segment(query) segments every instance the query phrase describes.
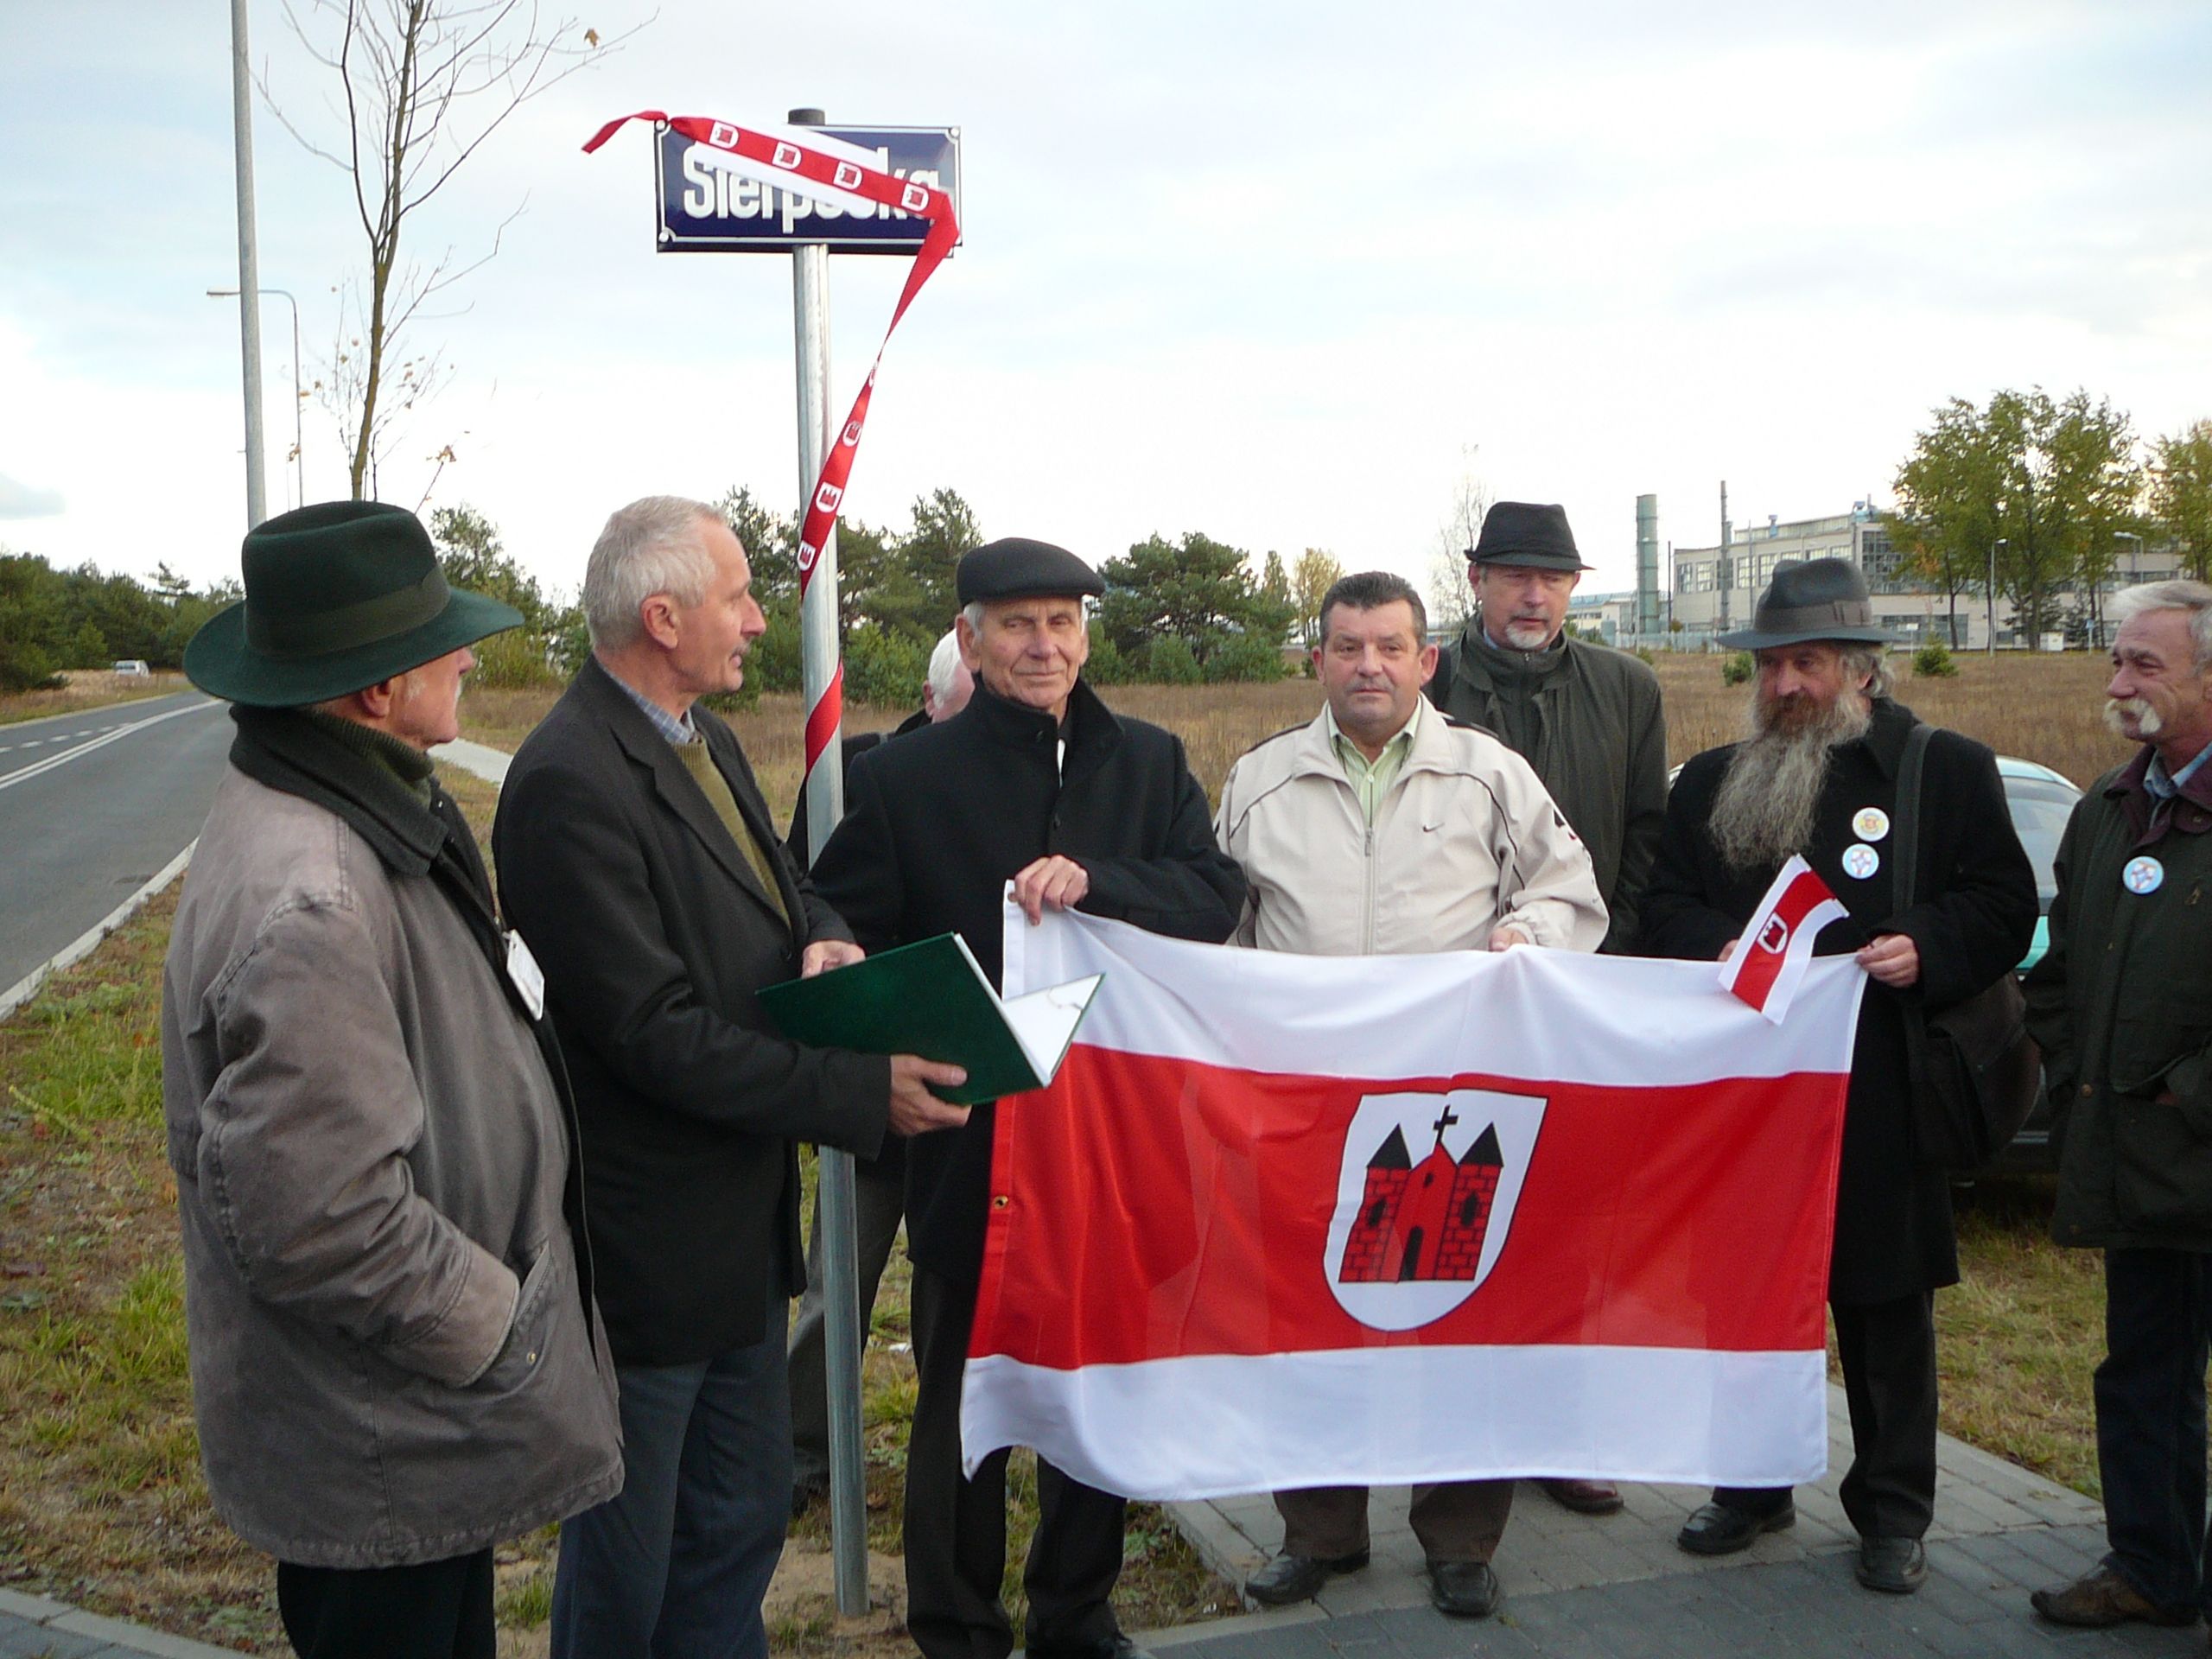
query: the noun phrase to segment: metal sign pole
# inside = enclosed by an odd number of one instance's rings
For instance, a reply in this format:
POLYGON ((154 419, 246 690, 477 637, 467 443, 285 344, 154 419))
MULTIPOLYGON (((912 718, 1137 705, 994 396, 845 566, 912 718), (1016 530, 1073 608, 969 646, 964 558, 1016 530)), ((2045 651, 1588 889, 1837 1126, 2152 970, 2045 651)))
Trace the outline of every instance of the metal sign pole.
POLYGON ((263 423, 260 319, 251 128, 251 95, 248 48, 246 0, 232 0, 235 173, 245 440, 245 446, 249 531, 266 519, 263 423))
MULTIPOLYGON (((823 1274, 833 1557, 836 1603, 841 1615, 861 1615, 869 1609, 860 1386, 861 1336, 859 1305, 855 1171, 852 1154, 823 1146, 818 1154, 819 1269, 823 1274)), ((830 438, 828 248, 819 242, 798 245, 792 251, 801 512, 820 475, 830 438)), ((804 704, 810 711, 835 676, 840 659, 836 550, 834 532, 821 548, 803 601, 801 621, 804 704)), ((804 784, 810 825, 808 856, 811 863, 842 816, 841 730, 834 731, 804 784)), ((822 125, 826 118, 818 108, 791 111, 791 125, 822 125)))

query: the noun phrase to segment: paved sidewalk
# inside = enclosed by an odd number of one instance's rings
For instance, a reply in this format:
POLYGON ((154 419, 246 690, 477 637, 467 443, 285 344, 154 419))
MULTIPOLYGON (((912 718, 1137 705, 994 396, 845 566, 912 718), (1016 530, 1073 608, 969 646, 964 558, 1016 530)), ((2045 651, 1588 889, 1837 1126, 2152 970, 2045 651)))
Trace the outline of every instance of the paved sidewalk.
MULTIPOLYGON (((2032 1617, 2026 1593, 2085 1571, 2103 1554, 2102 1510, 2091 1500, 1946 1436, 1940 1443, 1936 1522, 1929 1535, 1930 1580, 1917 1595, 1895 1599, 1865 1592, 1851 1577, 1856 1541, 1835 1492, 1851 1452, 1842 1392, 1832 1387, 1830 1476, 1797 1492, 1798 1523, 1733 1557, 1694 1558, 1674 1546, 1675 1529, 1707 1494, 1698 1488, 1625 1486, 1625 1510, 1609 1518, 1574 1516, 1524 1482, 1495 1566, 1505 1594, 1499 1615, 1484 1621, 1448 1621, 1429 1608, 1420 1549, 1407 1524, 1405 1491, 1377 1491, 1372 1501, 1374 1564, 1331 1582, 1318 1602, 1146 1636, 1145 1645, 1186 1659, 1312 1659, 1349 1651, 1363 1656, 1474 1654, 1589 1656, 1591 1659, 1655 1659, 1675 1655, 1943 1656, 1949 1659, 2073 1654, 2205 1655, 2203 1629, 2062 1632, 2032 1617)), ((1280 1544, 1281 1522, 1264 1496, 1175 1506, 1178 1522, 1214 1569, 1240 1585, 1280 1544)))
POLYGON ((81 1611, 51 1599, 0 1589, 0 1659, 236 1659, 234 1650, 221 1649, 81 1611))

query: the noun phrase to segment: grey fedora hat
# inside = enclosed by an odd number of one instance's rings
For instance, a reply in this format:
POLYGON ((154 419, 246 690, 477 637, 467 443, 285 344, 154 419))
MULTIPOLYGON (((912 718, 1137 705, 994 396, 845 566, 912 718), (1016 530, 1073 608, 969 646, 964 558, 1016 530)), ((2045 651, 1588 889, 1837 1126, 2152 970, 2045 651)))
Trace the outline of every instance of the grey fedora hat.
POLYGON ((1562 571, 1581 571, 1591 568, 1581 558, 1562 505, 1500 500, 1491 505, 1483 519, 1477 543, 1465 555, 1472 564, 1497 563, 1562 571))
POLYGON ((1892 634, 1874 626, 1870 591, 1861 570, 1847 559, 1827 558, 1786 563, 1777 569, 1772 582, 1758 601, 1751 628, 1719 635, 1719 643, 1728 649, 1755 651, 1815 641, 1886 645, 1895 643, 1892 634))

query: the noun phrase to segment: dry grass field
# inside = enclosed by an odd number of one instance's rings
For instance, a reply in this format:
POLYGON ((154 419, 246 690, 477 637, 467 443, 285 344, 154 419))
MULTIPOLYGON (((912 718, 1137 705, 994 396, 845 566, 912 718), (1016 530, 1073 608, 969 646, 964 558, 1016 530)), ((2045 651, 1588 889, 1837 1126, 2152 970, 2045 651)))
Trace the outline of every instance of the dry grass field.
POLYGON ((64 685, 55 690, 21 692, 0 692, 0 725, 81 712, 113 704, 142 700, 190 689, 182 672, 164 671, 147 677, 119 677, 107 671, 67 671, 64 685))
MULTIPOLYGON (((2104 658, 2077 652, 2047 656, 1960 657, 1954 678, 1916 680, 1904 654, 1891 658, 1900 681, 1897 695, 1923 718, 1965 732, 2003 753, 2042 762, 2085 784, 2127 755, 2127 747, 2105 731, 2098 719, 2101 690, 2109 671, 2104 658)), ((1312 718, 1319 708, 1319 689, 1311 679, 1272 683, 1189 687, 1128 685, 1104 689, 1110 707, 1175 731, 1185 741, 1193 772, 1212 797, 1236 758, 1262 737, 1312 718)), ((1662 653, 1655 663, 1665 697, 1670 766, 1741 734, 1751 688, 1724 684, 1719 654, 1662 653)), ((795 694, 770 695, 731 718, 772 807, 786 816, 798 788, 802 764, 801 702, 795 694)), ((550 706, 555 692, 469 690, 461 704, 466 736, 512 752, 550 706)), ((912 710, 858 704, 846 709, 847 731, 889 730, 912 710)))

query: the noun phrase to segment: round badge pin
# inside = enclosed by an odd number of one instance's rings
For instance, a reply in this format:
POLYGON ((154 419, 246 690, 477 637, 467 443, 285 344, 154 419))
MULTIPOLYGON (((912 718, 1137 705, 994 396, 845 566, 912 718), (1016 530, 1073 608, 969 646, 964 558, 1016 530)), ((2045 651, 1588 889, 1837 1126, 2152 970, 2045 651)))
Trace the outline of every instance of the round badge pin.
POLYGON ((1891 829, 1891 820, 1887 813, 1878 807, 1869 806, 1859 810, 1853 817, 1852 823, 1853 833, 1865 842, 1879 841, 1887 836, 1891 829))
POLYGON ((1872 876, 1879 868, 1879 855, 1872 847, 1861 843, 1854 843, 1845 850, 1841 857, 1841 866, 1846 874, 1858 880, 1866 880, 1872 876))
POLYGON ((2155 893, 2162 885, 2165 874, 2162 864, 2156 857, 2144 855, 2130 860, 2122 870, 2122 881, 2127 891, 2139 896, 2155 893))

